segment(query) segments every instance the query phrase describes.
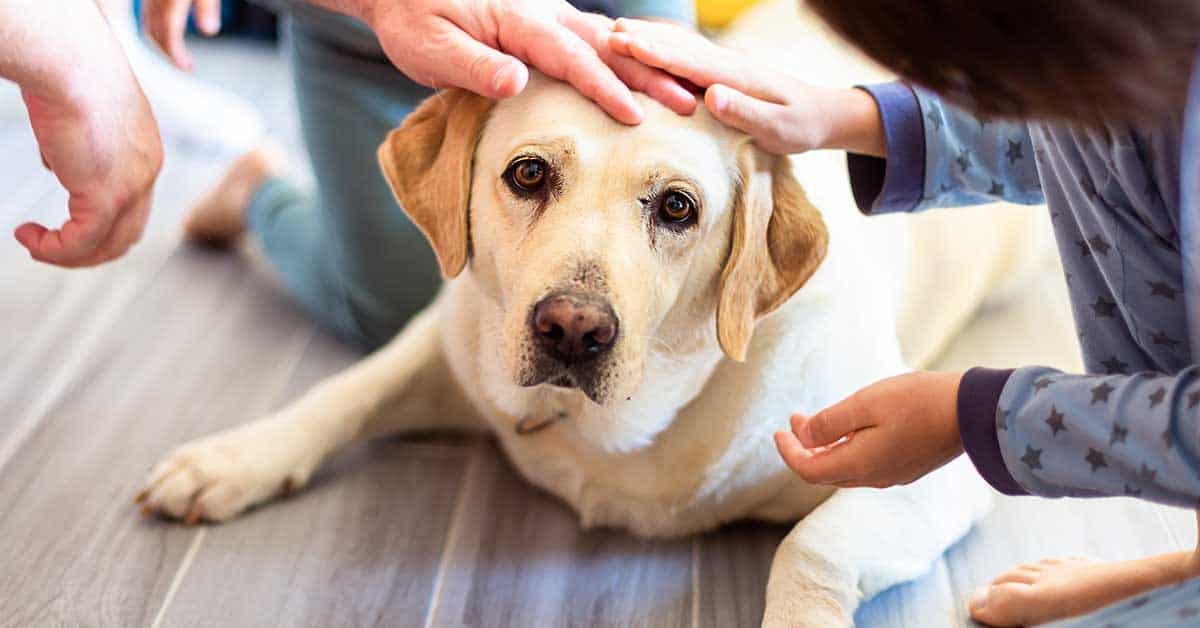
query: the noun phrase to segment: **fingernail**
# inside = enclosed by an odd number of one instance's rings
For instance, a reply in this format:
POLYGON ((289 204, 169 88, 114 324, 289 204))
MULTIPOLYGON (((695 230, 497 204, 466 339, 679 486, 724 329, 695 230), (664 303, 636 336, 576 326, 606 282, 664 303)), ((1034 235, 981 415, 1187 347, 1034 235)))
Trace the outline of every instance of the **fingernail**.
POLYGON ((720 112, 724 112, 727 104, 727 98, 723 91, 717 86, 715 86, 710 88, 712 107, 714 111, 720 112))
POLYGON ((989 587, 984 586, 976 589, 969 600, 969 608, 972 610, 977 610, 987 606, 989 587))
POLYGON ((198 23, 200 28, 206 35, 215 35, 219 29, 219 21, 217 16, 209 14, 199 16, 198 23))
POLYGON ((492 84, 493 93, 498 95, 506 93, 504 89, 509 81, 510 82, 514 68, 512 62, 505 65, 496 71, 493 77, 492 84))

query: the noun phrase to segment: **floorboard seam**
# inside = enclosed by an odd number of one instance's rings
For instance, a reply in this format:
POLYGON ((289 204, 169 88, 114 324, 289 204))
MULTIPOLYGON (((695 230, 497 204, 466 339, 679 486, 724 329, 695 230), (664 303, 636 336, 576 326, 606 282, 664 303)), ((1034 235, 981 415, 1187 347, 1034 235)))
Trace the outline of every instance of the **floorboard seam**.
POLYGON ((180 564, 164 597, 163 602, 150 628, 159 628, 169 606, 177 592, 187 572, 192 564, 207 533, 207 528, 202 528, 197 531, 180 564))
POLYGON ((691 546, 691 606, 690 610, 691 620, 690 624, 692 628, 699 628, 700 604, 700 576, 699 571, 701 566, 700 559, 700 536, 697 535, 692 537, 691 546))
POLYGON ((466 505, 466 498, 472 487, 482 447, 478 444, 471 448, 463 480, 456 498, 434 581, 429 604, 423 624, 423 628, 431 628, 434 624, 449 563, 454 551, 466 505))
MULTIPOLYGON (((7 438, 0 442, 0 469, 5 468, 22 444, 28 439, 47 412, 74 380, 82 363, 93 354, 102 340, 106 337, 104 333, 140 292, 148 280, 144 275, 141 281, 128 281, 114 285, 115 296, 109 300, 106 308, 90 317, 90 324, 73 351, 69 354, 24 415, 14 422, 13 427, 8 433, 7 438)), ((80 295, 91 296, 91 291, 81 290, 80 295)), ((71 308, 60 308, 60 311, 71 311, 71 308)))

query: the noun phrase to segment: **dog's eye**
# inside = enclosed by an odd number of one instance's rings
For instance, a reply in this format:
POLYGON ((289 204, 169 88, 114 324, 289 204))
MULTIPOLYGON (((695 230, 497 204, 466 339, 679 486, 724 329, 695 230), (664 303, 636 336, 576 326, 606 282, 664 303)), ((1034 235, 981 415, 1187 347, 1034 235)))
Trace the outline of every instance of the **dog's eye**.
POLYGON ((522 193, 529 193, 536 192, 544 186, 547 179, 548 165, 541 159, 533 157, 526 157, 518 160, 511 164, 506 174, 506 178, 515 191, 522 193))
POLYGON ((671 225, 681 226, 694 221, 696 210, 695 201, 687 194, 680 191, 671 191, 663 195, 659 202, 658 215, 660 222, 671 225))

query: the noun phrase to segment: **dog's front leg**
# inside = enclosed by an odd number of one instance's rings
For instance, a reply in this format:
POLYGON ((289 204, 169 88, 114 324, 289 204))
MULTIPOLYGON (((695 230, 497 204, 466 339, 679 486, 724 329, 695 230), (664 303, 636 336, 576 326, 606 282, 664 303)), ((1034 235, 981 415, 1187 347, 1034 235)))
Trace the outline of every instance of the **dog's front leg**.
POLYGON ((267 417, 190 442, 173 451, 151 471, 147 485, 138 498, 145 508, 192 522, 226 520, 252 505, 305 485, 322 460, 337 449, 357 439, 406 431, 436 428, 483 428, 476 413, 459 391, 447 367, 441 346, 437 303, 418 315, 392 342, 363 361, 314 387, 298 401, 267 417))
POLYGON ((992 494, 965 460, 958 460, 911 485, 882 490, 870 489, 841 489, 797 524, 777 549, 769 579, 763 627, 819 627, 851 625, 859 603, 892 586, 918 577, 951 545, 965 534, 977 519, 989 511, 992 494))

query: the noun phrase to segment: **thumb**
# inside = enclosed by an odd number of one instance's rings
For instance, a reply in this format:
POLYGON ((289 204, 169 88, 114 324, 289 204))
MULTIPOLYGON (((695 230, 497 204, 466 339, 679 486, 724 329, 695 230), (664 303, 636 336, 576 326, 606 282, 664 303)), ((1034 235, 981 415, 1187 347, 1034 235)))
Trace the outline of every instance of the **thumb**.
POLYGON ((515 58, 483 44, 457 28, 453 28, 447 37, 447 48, 439 58, 425 60, 432 70, 428 73, 437 85, 452 85, 463 88, 488 98, 507 98, 520 93, 528 82, 529 74, 525 65, 515 58))
POLYGON ((840 439, 858 430, 873 425, 864 412, 848 399, 827 408, 810 417, 795 414, 792 419, 792 430, 803 446, 809 449, 831 445, 840 439))
POLYGON ((775 120, 781 112, 782 106, 755 98, 733 88, 719 84, 714 84, 707 89, 705 95, 706 106, 715 118, 727 125, 735 128, 753 137, 764 148, 768 148, 778 136, 775 120))

